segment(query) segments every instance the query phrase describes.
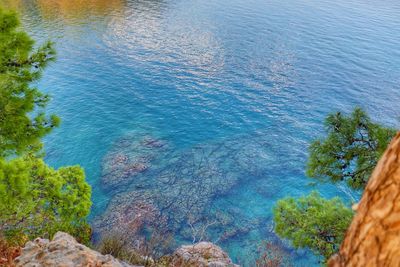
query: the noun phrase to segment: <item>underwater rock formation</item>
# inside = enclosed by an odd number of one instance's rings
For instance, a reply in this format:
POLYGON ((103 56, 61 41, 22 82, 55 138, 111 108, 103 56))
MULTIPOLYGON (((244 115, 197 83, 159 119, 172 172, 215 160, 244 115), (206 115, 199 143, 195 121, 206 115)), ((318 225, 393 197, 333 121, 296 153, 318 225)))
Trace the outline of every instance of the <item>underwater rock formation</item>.
POLYGON ((17 267, 21 266, 30 267, 55 267, 59 266, 66 267, 89 267, 87 266, 96 267, 135 267, 124 262, 118 260, 109 255, 103 255, 96 251, 92 250, 76 241, 72 236, 62 232, 57 232, 52 241, 45 239, 38 238, 33 241, 28 242, 22 250, 21 255, 15 259, 16 265, 17 267))
POLYGON ((106 212, 95 220, 93 224, 94 229, 101 233, 124 233, 124 236, 129 237, 131 244, 137 247, 144 237, 143 234, 146 229, 151 230, 165 230, 166 218, 163 217, 159 209, 155 205, 153 201, 152 196, 149 192, 140 190, 138 191, 133 191, 128 194, 123 194, 119 197, 113 199, 111 203, 110 203, 106 212))
POLYGON ((131 183, 135 176, 146 171, 151 165, 152 161, 161 156, 161 154, 167 150, 167 144, 163 141, 150 136, 146 136, 139 138, 133 134, 128 134, 115 142, 110 150, 103 159, 102 164, 102 176, 101 181, 103 186, 109 189, 117 187, 122 188, 131 183))
POLYGON ((392 141, 373 172, 364 192, 360 202, 355 208, 357 212, 347 232, 338 254, 334 255, 329 262, 329 266, 333 267, 356 266, 400 266, 400 133, 398 133, 392 141))
MULTIPOLYGON (((111 232, 123 233, 129 237, 135 248, 153 233, 172 236, 177 244, 211 241, 218 244, 228 244, 231 240, 248 234, 257 229, 264 229, 271 220, 270 215, 251 217, 238 207, 237 202, 243 200, 237 198, 237 192, 243 186, 255 181, 265 191, 260 191, 264 198, 273 198, 278 192, 275 188, 278 184, 276 179, 269 178, 272 169, 280 168, 280 164, 273 155, 281 154, 284 159, 290 162, 286 152, 277 153, 276 149, 281 149, 280 145, 270 143, 264 135, 249 136, 245 135, 222 141, 208 143, 180 150, 165 149, 164 142, 149 141, 143 144, 153 146, 151 154, 160 146, 162 154, 151 162, 151 166, 145 171, 130 178, 128 183, 120 187, 118 194, 113 194, 107 206, 102 213, 95 217, 92 224, 97 239, 111 232)), ((125 144, 131 137, 125 137, 112 147, 108 155, 120 155, 121 151, 126 154, 130 146, 125 144)), ((123 173, 115 170, 113 179, 116 187, 123 173)), ((121 162, 125 163, 127 158, 118 156, 114 161, 116 166, 121 162)), ((265 238, 272 237, 274 233, 264 233, 268 230, 262 230, 265 238)), ((163 252, 168 254, 177 247, 173 245, 163 252)), ((134 141, 132 147, 137 148, 138 142, 134 141)), ((257 245, 255 241, 252 245, 256 249, 257 245)), ((244 195, 239 198, 248 197, 244 195)))
MULTIPOLYGON (((105 212, 94 221, 94 229, 99 232, 108 232, 112 230, 123 231, 124 228, 129 229, 131 234, 133 228, 140 232, 140 226, 155 227, 166 227, 172 232, 186 235, 187 239, 198 241, 203 238, 199 236, 193 237, 194 233, 205 235, 200 228, 216 226, 216 221, 226 221, 227 216, 222 214, 218 209, 212 208, 212 203, 215 198, 226 193, 238 183, 240 174, 249 175, 254 166, 250 165, 250 157, 255 157, 250 149, 241 151, 246 143, 220 143, 197 147, 169 155, 166 164, 159 166, 154 166, 143 175, 135 177, 131 182, 125 193, 116 195, 110 202, 105 212), (146 207, 146 211, 140 210, 139 207, 146 207), (144 220, 148 223, 140 223, 144 220)), ((107 166, 114 166, 113 171, 107 177, 113 176, 112 181, 116 183, 126 180, 125 173, 120 171, 122 166, 127 166, 127 157, 121 157, 121 147, 125 152, 127 146, 126 141, 119 141, 117 151, 114 147, 110 155, 114 155, 113 160, 107 160, 107 166)), ((148 141, 145 145, 155 147, 164 147, 158 142, 148 141)), ((134 143, 128 150, 138 146, 134 143)))

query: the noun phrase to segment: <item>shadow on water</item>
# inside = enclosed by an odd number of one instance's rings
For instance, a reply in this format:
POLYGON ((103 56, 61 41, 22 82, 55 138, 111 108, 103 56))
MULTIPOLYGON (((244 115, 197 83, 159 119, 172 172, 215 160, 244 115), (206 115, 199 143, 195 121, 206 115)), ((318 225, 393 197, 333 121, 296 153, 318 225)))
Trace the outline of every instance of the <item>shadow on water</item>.
POLYGON ((31 15, 35 13, 39 15, 45 20, 62 20, 66 23, 75 22, 80 19, 85 20, 91 16, 106 16, 111 12, 119 12, 125 9, 126 5, 126 0, 36 0, 32 1, 18 0, 1 0, 0 3, 7 8, 14 9, 22 13, 31 15))
POLYGON ((117 13, 121 14, 125 12, 144 13, 162 12, 166 5, 166 2, 162 0, 33 0, 29 1, 25 0, 0 0, 0 4, 3 8, 15 10, 26 16, 39 18, 45 21, 62 21, 63 24, 68 25, 82 25, 82 23, 88 23, 93 20, 102 20, 108 17, 113 16, 117 13))

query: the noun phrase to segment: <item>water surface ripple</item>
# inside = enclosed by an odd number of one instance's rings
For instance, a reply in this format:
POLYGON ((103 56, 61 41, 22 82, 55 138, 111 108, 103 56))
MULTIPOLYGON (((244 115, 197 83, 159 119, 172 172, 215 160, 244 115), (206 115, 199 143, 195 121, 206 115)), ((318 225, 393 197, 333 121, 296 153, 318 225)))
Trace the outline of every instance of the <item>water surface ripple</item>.
POLYGON ((287 242, 280 242, 272 231, 271 208, 278 199, 287 195, 298 196, 317 188, 325 197, 340 196, 349 202, 359 196, 342 186, 316 184, 304 175, 309 141, 323 134, 323 120, 327 113, 338 110, 347 112, 357 105, 366 109, 375 120, 397 127, 400 107, 400 2, 392 0, 340 0, 336 1, 318 0, 213 0, 209 1, 187 0, 0 0, 4 4, 21 12, 25 29, 40 41, 51 39, 57 44, 58 61, 47 70, 39 86, 53 96, 49 109, 63 118, 62 126, 46 138, 47 161, 56 167, 71 164, 80 164, 86 169, 87 177, 93 188, 93 214, 91 219, 99 228, 114 202, 121 208, 139 192, 143 193, 139 200, 150 201, 157 211, 165 215, 176 235, 177 242, 186 243, 191 241, 188 225, 190 205, 193 213, 204 221, 223 217, 224 225, 210 227, 206 238, 217 242, 239 263, 250 266, 261 240, 271 240, 281 247, 298 266, 318 264, 309 251, 293 251, 287 242), (177 201, 181 206, 167 205, 168 201, 177 201), (183 198, 197 193, 201 198, 183 198))

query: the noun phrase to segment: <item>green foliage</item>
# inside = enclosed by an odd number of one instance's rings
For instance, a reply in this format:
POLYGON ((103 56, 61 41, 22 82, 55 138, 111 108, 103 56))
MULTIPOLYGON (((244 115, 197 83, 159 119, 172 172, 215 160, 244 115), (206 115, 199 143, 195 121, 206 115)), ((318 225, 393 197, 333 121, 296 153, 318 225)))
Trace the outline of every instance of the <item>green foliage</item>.
POLYGON ((34 42, 25 32, 18 30, 19 22, 15 12, 6 12, 0 9, 0 233, 14 243, 19 243, 38 236, 45 236, 50 237, 57 231, 65 231, 75 236, 80 242, 89 243, 91 230, 86 221, 91 205, 91 187, 86 183, 84 172, 79 166, 65 167, 55 170, 45 164, 43 160, 37 157, 42 146, 41 138, 51 131, 51 129, 59 124, 59 119, 55 116, 45 116, 44 109, 49 99, 48 95, 44 94, 30 85, 38 80, 47 64, 55 59, 55 52, 50 42, 34 50, 34 42))
POLYGON ((326 119, 325 124, 328 135, 325 139, 317 140, 312 143, 310 147, 310 155, 308 163, 307 175, 313 177, 334 182, 341 181, 346 181, 351 188, 358 189, 364 188, 370 176, 380 157, 396 133, 395 129, 384 127, 371 121, 367 114, 360 108, 355 108, 351 115, 347 116, 339 112, 329 115, 326 119))
POLYGON ((345 232, 351 221, 353 214, 352 210, 345 206, 339 198, 334 198, 329 200, 322 198, 317 192, 313 192, 309 195, 298 199, 290 198, 279 200, 274 209, 275 232, 281 237, 291 240, 295 248, 310 248, 315 254, 320 255, 327 259, 337 251, 343 239, 345 232))
MULTIPOLYGON (((345 181, 354 189, 360 189, 364 188, 375 166, 389 143, 396 133, 395 129, 385 127, 373 122, 361 108, 355 108, 353 112, 347 116, 339 112, 330 115, 326 118, 325 125, 327 133, 326 138, 314 141, 311 145, 307 173, 311 177, 334 182, 345 181)), ((305 247, 309 248, 326 259, 336 252, 340 245, 353 214, 351 210, 344 205, 339 198, 328 200, 320 197, 318 193, 314 192, 308 196, 297 199, 287 198, 279 201, 274 209, 274 218, 276 226, 276 233, 280 236, 291 240, 296 248, 305 247)))
POLYGON ((33 157, 27 156, 8 161, 0 160, 0 231, 8 237, 24 237, 33 238, 39 236, 47 235, 52 236, 56 231, 63 230, 69 232, 86 242, 88 233, 86 222, 86 216, 89 214, 91 205, 91 187, 86 183, 83 170, 79 166, 65 167, 55 170, 46 165, 43 160, 33 157))
POLYGON ((43 111, 49 99, 49 95, 41 93, 37 88, 30 85, 39 79, 43 70, 49 63, 55 59, 55 53, 52 43, 49 42, 36 49, 34 47, 34 42, 25 32, 18 30, 19 22, 18 18, 14 12, 7 12, 0 9, 0 157, 23 153, 27 151, 38 151, 41 147, 41 143, 40 139, 50 131, 55 126, 59 125, 59 118, 53 115, 47 117, 43 111))

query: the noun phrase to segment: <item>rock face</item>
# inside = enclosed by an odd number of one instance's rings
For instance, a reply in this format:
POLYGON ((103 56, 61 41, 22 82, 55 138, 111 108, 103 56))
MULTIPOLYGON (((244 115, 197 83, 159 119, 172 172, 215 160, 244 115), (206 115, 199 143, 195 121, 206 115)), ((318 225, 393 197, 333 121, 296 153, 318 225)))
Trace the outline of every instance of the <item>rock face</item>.
POLYGON ((231 260, 227 254, 219 247, 211 243, 207 242, 201 242, 196 244, 192 245, 183 246, 177 249, 172 256, 171 266, 178 267, 190 266, 203 267, 238 267, 238 265, 233 264, 231 260))
POLYGON ((103 255, 79 243, 71 236, 62 232, 57 232, 52 241, 45 239, 38 238, 32 242, 28 242, 22 250, 21 255, 15 260, 16 266, 35 267, 96 267, 132 267, 132 265, 122 262, 109 255, 103 255))
POLYGON ((347 232, 338 254, 334 255, 327 264, 331 267, 358 266, 400 266, 400 133, 398 133, 378 163, 370 179, 360 202, 356 208, 357 212, 347 232))

